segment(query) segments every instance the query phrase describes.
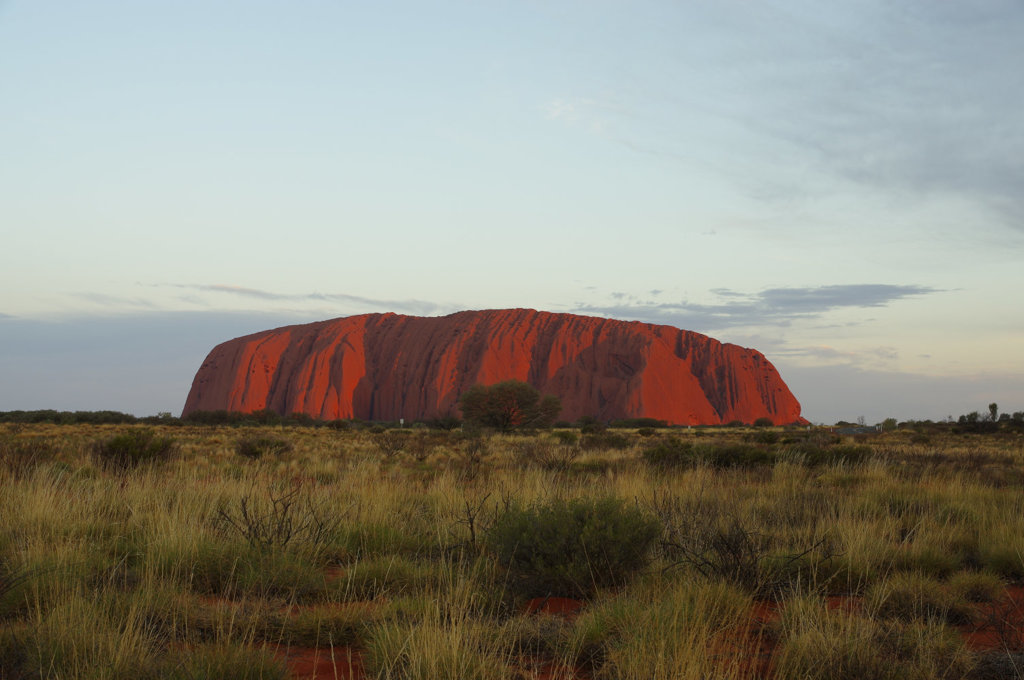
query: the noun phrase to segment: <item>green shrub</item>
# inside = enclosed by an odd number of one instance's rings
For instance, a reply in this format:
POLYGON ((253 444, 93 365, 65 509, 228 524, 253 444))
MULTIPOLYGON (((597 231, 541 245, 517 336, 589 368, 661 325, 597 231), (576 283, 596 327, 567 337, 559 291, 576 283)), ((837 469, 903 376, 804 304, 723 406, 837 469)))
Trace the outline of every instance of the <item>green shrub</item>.
POLYGON ((755 427, 773 427, 774 423, 772 419, 768 417, 761 417, 754 420, 753 425, 755 427))
POLYGON ((488 386, 478 384, 471 387, 459 397, 459 406, 466 422, 505 431, 534 427, 547 428, 555 421, 561 409, 560 399, 552 395, 542 395, 537 389, 527 383, 514 380, 507 380, 488 386))
POLYGON ((773 464, 777 457, 773 450, 759 446, 740 443, 728 444, 712 445, 702 452, 700 457, 714 467, 719 468, 740 467, 773 464))
POLYGON ((247 420, 252 420, 251 414, 237 412, 233 412, 221 409, 222 410, 204 411, 193 411, 185 415, 181 419, 183 422, 191 424, 210 425, 237 425, 247 420))
POLYGON ((600 499, 557 500, 525 509, 512 508, 503 513, 486 532, 485 543, 508 574, 513 591, 526 597, 551 595, 572 596, 591 596, 598 588, 625 583, 648 562, 650 547, 661 532, 660 522, 636 508, 627 506, 619 499, 609 497, 600 499))
POLYGON ((660 468, 682 467, 693 465, 697 460, 693 443, 683 441, 675 437, 669 437, 645 449, 642 454, 645 461, 650 465, 660 468))
POLYGON ((838 463, 854 464, 862 462, 870 457, 872 452, 871 447, 866 445, 821 445, 809 442, 803 442, 788 448, 789 452, 800 457, 805 465, 812 466, 830 465, 838 463))
POLYGON ((762 430, 764 431, 759 431, 754 434, 751 439, 756 443, 770 445, 778 443, 780 439, 780 434, 777 432, 769 430, 762 430))
POLYGON ((291 412, 284 419, 284 424, 292 426, 309 427, 315 426, 317 422, 313 417, 308 414, 299 412, 291 412))
POLYGON ((581 442, 581 447, 585 450, 593 451, 598 450, 621 450, 629 448, 632 442, 629 436, 620 433, 606 432, 601 433, 585 434, 581 442))
POLYGON ((713 442, 698 444, 682 441, 674 437, 670 437, 646 449, 642 455, 648 464, 661 468, 691 466, 702 462, 716 468, 748 467, 774 464, 778 457, 774 450, 764 446, 742 443, 725 443, 713 442))
POLYGON ((450 432, 457 429, 462 426, 462 421, 456 415, 448 414, 450 415, 440 416, 424 421, 428 428, 450 432))
POLYGON ((625 429, 636 428, 644 429, 649 428, 653 429, 658 428, 665 428, 669 426, 667 421, 646 417, 620 419, 612 421, 611 426, 615 428, 625 429))
POLYGON ((282 423, 282 416, 272 409, 265 408, 260 410, 254 411, 250 414, 248 414, 248 419, 250 419, 261 425, 277 425, 282 423))
POLYGON ((158 436, 154 431, 147 429, 136 429, 115 436, 95 444, 93 450, 95 456, 103 466, 114 469, 123 470, 131 469, 143 464, 163 462, 170 459, 178 447, 174 438, 158 436))
POLYGON ((551 433, 561 444, 568 445, 575 445, 579 440, 579 436, 576 432, 564 430, 556 430, 551 433))
POLYGON ((235 445, 236 453, 244 457, 252 459, 258 459, 266 455, 279 455, 287 452, 291 450, 292 446, 290 442, 286 440, 269 436, 248 436, 240 438, 235 445))

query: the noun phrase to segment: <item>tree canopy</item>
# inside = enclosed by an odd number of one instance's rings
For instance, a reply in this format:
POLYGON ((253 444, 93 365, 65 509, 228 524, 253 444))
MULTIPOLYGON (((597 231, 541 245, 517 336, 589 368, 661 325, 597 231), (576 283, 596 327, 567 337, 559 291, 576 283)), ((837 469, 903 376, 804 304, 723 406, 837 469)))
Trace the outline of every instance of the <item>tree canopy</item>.
POLYGON ((464 418, 468 422, 505 431, 520 428, 531 428, 550 427, 561 411, 560 399, 552 395, 541 396, 539 391, 527 383, 514 380, 508 380, 488 386, 478 384, 469 388, 459 399, 459 406, 464 418))

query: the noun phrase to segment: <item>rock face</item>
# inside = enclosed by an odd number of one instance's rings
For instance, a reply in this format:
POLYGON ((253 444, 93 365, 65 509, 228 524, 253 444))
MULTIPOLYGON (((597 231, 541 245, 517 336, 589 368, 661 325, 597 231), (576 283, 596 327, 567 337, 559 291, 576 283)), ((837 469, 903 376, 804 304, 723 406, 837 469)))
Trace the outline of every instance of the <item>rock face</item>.
POLYGON ((779 424, 801 421, 800 406, 772 364, 761 353, 673 327, 582 316, 514 309, 459 312, 445 317, 418 317, 389 314, 370 314, 275 329, 231 340, 214 347, 197 373, 182 413, 220 409, 249 412, 267 408, 283 414, 299 411, 321 419, 412 420, 457 414, 457 397, 474 383, 490 384, 509 379, 522 380, 562 400, 561 420, 574 420, 587 414, 602 420, 647 416, 677 424, 717 424, 768 417, 779 424))

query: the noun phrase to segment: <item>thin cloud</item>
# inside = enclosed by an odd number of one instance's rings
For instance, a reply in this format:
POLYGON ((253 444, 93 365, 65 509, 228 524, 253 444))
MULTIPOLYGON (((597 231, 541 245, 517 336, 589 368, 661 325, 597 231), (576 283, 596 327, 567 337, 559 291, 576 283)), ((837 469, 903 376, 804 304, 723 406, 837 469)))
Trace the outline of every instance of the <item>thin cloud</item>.
POLYGON ((340 293, 321 293, 317 292, 296 294, 282 293, 245 287, 222 284, 157 284, 171 287, 202 292, 225 294, 258 300, 278 302, 324 302, 353 305, 376 310, 402 312, 424 315, 428 315, 455 310, 456 306, 415 299, 379 299, 340 293))
POLYGON ((107 294, 92 292, 72 292, 71 296, 103 307, 112 308, 156 309, 156 305, 150 300, 144 298, 116 296, 107 294))
POLYGON ((906 286, 879 284, 858 284, 856 285, 837 285, 808 288, 775 288, 766 290, 758 295, 758 301, 767 305, 773 309, 792 312, 803 311, 810 313, 817 313, 840 307, 880 307, 904 298, 937 292, 937 289, 921 286, 906 286))
POLYGON ((542 106, 546 119, 582 129, 589 133, 601 136, 610 136, 610 131, 617 127, 616 121, 629 117, 629 112, 613 99, 604 98, 600 99, 581 97, 555 98, 542 106))
POLYGON ((579 103, 564 99, 559 98, 548 102, 544 107, 546 117, 553 120, 563 120, 574 121, 578 119, 578 113, 579 103))
POLYGON ((868 363, 893 361, 899 359, 899 353, 894 347, 884 346, 855 351, 847 350, 840 350, 834 347, 821 345, 817 346, 793 347, 782 345, 773 349, 772 356, 811 358, 827 364, 836 364, 861 365, 868 363))
POLYGON ((1019 189, 1024 183, 1024 139, 1018 132, 1017 113, 1024 104, 1020 64, 1024 56, 1024 43, 1019 38, 1024 22, 1024 7, 1013 3, 928 3, 913 6, 876 4, 858 5, 856 12, 861 21, 823 26, 833 15, 780 17, 810 35, 827 36, 827 41, 811 41, 795 48, 808 57, 828 53, 830 60, 809 58, 774 65, 778 68, 762 71, 766 78, 758 116, 743 116, 749 128, 803 148, 820 166, 855 183, 927 197, 932 194, 957 196, 988 208, 1015 229, 1024 226, 1024 200, 1019 189))
MULTIPOLYGON (((193 289, 206 291, 226 293, 248 297, 267 300, 279 300, 293 298, 295 296, 287 296, 257 289, 226 285, 213 284, 211 285, 192 286, 193 289)), ((191 286, 178 286, 188 288, 191 286)))
POLYGON ((716 289, 716 294, 727 299, 721 304, 705 304, 688 302, 627 304, 615 303, 608 305, 578 304, 573 311, 578 313, 603 315, 702 330, 719 329, 741 326, 771 325, 786 326, 798 319, 814 318, 834 309, 882 307, 902 299, 941 292, 940 289, 915 285, 853 284, 797 288, 774 288, 753 294, 745 294, 726 289, 716 289))
POLYGON ((686 59, 671 63, 679 76, 669 83, 652 75, 617 96, 626 104, 615 107, 595 96, 553 98, 543 108, 547 119, 593 132, 631 151, 724 177, 756 201, 790 203, 822 190, 846 194, 846 187, 807 189, 805 178, 810 173, 871 190, 872 194, 900 204, 954 198, 986 212, 1001 225, 1024 233, 1024 137, 1019 132, 1018 112, 1024 107, 1024 78, 1018 65, 1024 62, 1024 5, 1003 0, 977 3, 883 2, 869 0, 844 6, 798 7, 770 2, 738 14, 722 3, 697 3, 696 19, 710 39, 699 69, 686 59), (710 155, 698 143, 701 136, 720 132, 723 143, 710 155), (780 159, 807 170, 794 175, 775 171, 780 159), (770 157, 750 151, 771 145, 770 157))

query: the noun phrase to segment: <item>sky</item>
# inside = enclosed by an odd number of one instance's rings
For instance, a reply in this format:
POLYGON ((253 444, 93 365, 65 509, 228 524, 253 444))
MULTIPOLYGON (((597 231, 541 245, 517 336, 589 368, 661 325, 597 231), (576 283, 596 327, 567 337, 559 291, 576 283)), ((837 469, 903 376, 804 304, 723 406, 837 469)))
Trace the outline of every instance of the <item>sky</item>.
POLYGON ((1024 40, 1024 6, 1018 0, 813 2, 806 0, 351 2, 332 0, 263 1, 0 0, 0 409, 118 410, 143 415, 180 412, 195 372, 212 346, 233 337, 280 326, 370 312, 440 315, 466 309, 521 307, 673 325, 760 350, 777 367, 811 421, 941 419, 999 404, 1001 411, 1024 411, 1024 40))

